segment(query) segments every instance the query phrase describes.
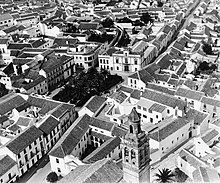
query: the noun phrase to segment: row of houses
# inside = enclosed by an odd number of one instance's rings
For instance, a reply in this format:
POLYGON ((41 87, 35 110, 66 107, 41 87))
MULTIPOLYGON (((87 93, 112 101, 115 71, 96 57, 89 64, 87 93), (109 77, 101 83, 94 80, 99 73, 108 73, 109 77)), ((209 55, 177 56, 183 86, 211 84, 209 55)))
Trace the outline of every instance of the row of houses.
POLYGON ((39 96, 20 94, 10 94, 1 98, 0 109, 1 132, 0 139, 1 143, 0 150, 0 166, 1 164, 0 178, 1 182, 14 182, 22 176, 43 157, 50 151, 66 131, 74 122, 77 116, 75 110, 74 105, 59 102, 39 96))

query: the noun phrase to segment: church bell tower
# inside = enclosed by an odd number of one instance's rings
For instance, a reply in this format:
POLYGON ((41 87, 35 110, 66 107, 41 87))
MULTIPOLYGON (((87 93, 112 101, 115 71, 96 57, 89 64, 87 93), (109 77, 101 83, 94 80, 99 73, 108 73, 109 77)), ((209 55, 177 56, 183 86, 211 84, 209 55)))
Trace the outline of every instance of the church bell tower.
POLYGON ((129 121, 129 131, 122 141, 122 148, 123 170, 124 175, 123 179, 128 183, 150 183, 150 159, 149 140, 149 136, 145 134, 145 132, 141 130, 140 119, 134 107, 128 117, 129 121))

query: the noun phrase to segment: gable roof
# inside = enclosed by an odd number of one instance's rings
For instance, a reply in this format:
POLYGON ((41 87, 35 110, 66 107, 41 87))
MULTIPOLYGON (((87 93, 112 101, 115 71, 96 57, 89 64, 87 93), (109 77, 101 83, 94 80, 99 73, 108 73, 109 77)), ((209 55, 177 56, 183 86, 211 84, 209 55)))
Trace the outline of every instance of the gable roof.
POLYGON ((16 161, 14 161, 11 157, 7 155, 2 155, 4 156, 0 156, 0 177, 4 175, 6 173, 14 166, 17 164, 16 161))
POLYGON ((61 178, 60 183, 105 183, 117 183, 121 181, 123 177, 123 173, 121 169, 112 161, 108 159, 104 159, 96 162, 92 164, 87 166, 83 165, 78 166, 77 168, 72 171, 62 179, 61 178))
POLYGON ((111 138, 105 142, 91 153, 85 158, 84 157, 83 162, 88 163, 93 163, 99 160, 103 159, 107 156, 120 145, 121 141, 122 140, 118 137, 113 137, 111 138))
POLYGON ((51 133, 58 125, 60 123, 57 119, 52 116, 49 116, 47 119, 42 122, 38 128, 44 133, 47 135, 51 133))
POLYGON ((204 95, 204 93, 202 92, 197 91, 188 89, 180 88, 178 88, 175 94, 177 96, 179 96, 195 100, 200 101, 201 99, 204 95))
POLYGON ((34 126, 32 126, 28 128, 20 134, 6 144, 6 147, 10 150, 15 154, 17 155, 22 152, 22 151, 36 140, 43 134, 39 129, 34 126))
POLYGON ((25 100, 20 96, 14 93, 10 93, 0 98, 0 115, 3 115, 10 111, 11 111, 15 108, 20 106, 26 103, 26 100, 25 100))
POLYGON ((97 118, 92 117, 90 121, 90 125, 96 127, 107 131, 111 131, 114 125, 114 123, 113 122, 101 120, 97 118))
POLYGON ((150 136, 151 138, 155 140, 160 142, 161 141, 165 139, 171 135, 184 126, 189 123, 188 119, 180 117, 178 118, 170 118, 166 119, 161 122, 155 125, 158 127, 150 136))
POLYGON ((146 88, 142 95, 142 97, 147 99, 158 103, 167 106, 174 108, 178 107, 179 110, 184 110, 185 105, 186 107, 186 102, 183 101, 174 97, 175 96, 167 95, 168 94, 158 92, 153 90, 147 89, 146 88))
POLYGON ((9 20, 14 18, 9 14, 8 13, 6 14, 1 14, 0 19, 0 21, 4 21, 9 20))
POLYGON ((76 119, 74 122, 63 135, 50 152, 49 155, 61 158, 63 158, 67 155, 71 154, 71 153, 77 144, 78 144, 82 137, 88 129, 91 118, 86 114, 76 119))
POLYGON ((85 107, 91 111, 91 112, 95 113, 102 105, 106 100, 106 98, 99 96, 94 96, 90 98, 83 107, 85 107))

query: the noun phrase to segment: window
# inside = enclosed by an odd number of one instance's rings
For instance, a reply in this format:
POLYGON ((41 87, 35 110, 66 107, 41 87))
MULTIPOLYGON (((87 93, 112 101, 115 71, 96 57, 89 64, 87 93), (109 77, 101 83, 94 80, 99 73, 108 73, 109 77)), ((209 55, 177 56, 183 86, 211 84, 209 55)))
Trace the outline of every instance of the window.
POLYGON ((153 118, 150 118, 150 122, 153 122, 153 118))
POLYGON ((138 109, 141 109, 141 106, 138 105, 138 107, 137 105, 138 109))
POLYGON ((130 79, 131 84, 132 83, 132 79, 130 79))
POLYGON ((134 80, 134 84, 137 84, 136 80, 134 80))
POLYGON ((26 154, 26 149, 24 149, 24 154, 26 154))
POLYGON ((173 143, 175 141, 172 141, 172 145, 173 143))
POLYGON ((78 145, 78 148, 80 148, 80 142, 78 145))
POLYGON ((164 149, 162 146, 162 151, 164 149))
POLYGON ((158 118, 158 115, 156 115, 156 118, 158 118))
POLYGON ((117 65, 116 70, 119 70, 119 67, 117 65))
POLYGON ((119 63, 119 59, 117 57, 116 59, 116 63, 119 63))
POLYGON ((146 111, 147 111, 147 109, 143 107, 143 110, 146 111))
POLYGON ((179 138, 180 137, 177 137, 177 141, 179 138))
POLYGON ((168 108, 167 111, 168 115, 170 112, 168 108))
POLYGON ((142 116, 145 118, 147 118, 147 116, 145 115, 142 116))
POLYGON ((59 159, 56 158, 56 163, 59 163, 59 159))
POLYGON ((18 154, 18 158, 22 157, 20 156, 22 155, 18 154))
POLYGON ((60 168, 57 168, 58 172, 61 172, 60 168))
POLYGON ((206 109, 206 104, 204 104, 204 109, 206 109))
POLYGON ((32 148, 30 143, 29 148, 30 150, 32 148))

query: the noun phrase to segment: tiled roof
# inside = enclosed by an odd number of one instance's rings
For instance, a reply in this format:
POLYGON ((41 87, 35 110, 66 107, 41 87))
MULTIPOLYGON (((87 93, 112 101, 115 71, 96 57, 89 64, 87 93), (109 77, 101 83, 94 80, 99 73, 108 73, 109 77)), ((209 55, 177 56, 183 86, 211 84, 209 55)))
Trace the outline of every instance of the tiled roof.
POLYGON ((201 111, 199 111, 195 109, 190 108, 190 109, 187 113, 186 115, 187 119, 195 121, 194 122, 194 124, 200 125, 205 119, 210 114, 206 113, 205 113, 201 111))
POLYGON ((52 114, 53 116, 57 118, 61 118, 66 112, 69 112, 74 109, 75 106, 70 104, 63 104, 65 103, 62 104, 58 107, 56 108, 52 114))
POLYGON ((90 98, 83 107, 85 107, 94 113, 99 109, 106 100, 106 98, 99 96, 94 96, 90 98))
POLYGON ((101 119, 95 118, 91 118, 90 123, 90 125, 96 127, 107 131, 111 131, 114 125, 115 124, 109 121, 99 120, 101 119))
POLYGON ((22 126, 28 127, 30 124, 30 122, 33 120, 31 118, 20 116, 22 117, 19 117, 17 122, 16 123, 17 125, 22 126))
POLYGON ((91 119, 87 114, 84 115, 76 119, 74 122, 63 135, 50 152, 49 155, 57 157, 63 158, 67 155, 71 154, 71 153, 76 146, 84 135, 86 131, 87 131, 89 127, 89 123, 91 119))
POLYGON ((149 111, 155 111, 159 113, 161 113, 167 108, 164 106, 156 103, 152 105, 149 109, 149 111))
POLYGON ((205 162, 204 162, 196 156, 189 151, 185 149, 184 149, 180 151, 179 155, 182 159, 195 168, 199 168, 200 166, 204 166, 206 165, 205 162))
POLYGON ((113 99, 120 104, 124 102, 128 97, 128 96, 121 91, 117 91, 119 92, 116 92, 109 96, 109 97, 113 99))
POLYGON ((12 93, 5 95, 4 97, 0 98, 0 115, 3 115, 15 108, 20 106, 26 103, 26 101, 20 96, 16 94, 12 93))
POLYGON ((8 47, 8 49, 11 49, 20 50, 24 48, 32 48, 32 45, 28 43, 10 43, 8 47))
POLYGON ((85 158, 83 160, 84 163, 93 163, 97 161, 101 160, 107 156, 120 145, 121 141, 122 140, 118 137, 113 137, 105 142, 91 153, 85 158))
POLYGON ((54 43, 55 44, 59 45, 60 46, 66 46, 75 45, 78 41, 78 39, 66 37, 62 37, 64 38, 55 38, 54 43))
POLYGON ((13 132, 15 132, 20 129, 22 129, 16 124, 14 124, 10 126, 9 125, 8 130, 9 130, 13 132))
POLYGON ((46 78, 44 76, 40 75, 37 77, 35 78, 37 79, 32 80, 34 81, 24 85, 23 88, 26 90, 28 90, 32 88, 45 81, 46 81, 46 78))
POLYGON ((4 156, 0 156, 0 177, 1 177, 7 173, 10 169, 16 165, 16 161, 14 161, 11 157, 7 155, 2 155, 4 156))
POLYGON ((141 91, 136 89, 134 89, 130 96, 131 98, 138 99, 139 100, 141 95, 141 91))
POLYGON ((37 128, 35 126, 31 126, 31 127, 27 129, 6 144, 6 147, 10 150, 15 154, 17 155, 18 154, 21 152, 27 147, 40 137, 40 136, 44 134, 37 128))
POLYGON ((166 87, 152 83, 148 83, 146 86, 146 88, 147 88, 158 91, 164 93, 171 95, 174 95, 175 94, 175 90, 172 90, 166 87))
POLYGON ((99 25, 100 24, 95 22, 91 23, 85 22, 81 22, 78 28, 82 30, 97 30, 99 25))
POLYGON ((62 179, 61 178, 60 183, 105 183, 119 183, 123 178, 123 173, 121 169, 112 161, 108 159, 104 159, 96 162, 87 167, 88 166, 82 165, 85 167, 81 168, 81 166, 79 166, 77 168, 72 171, 62 179), (74 172, 77 171, 77 174, 74 172), (78 170, 79 168, 80 170, 80 171, 78 170))
POLYGON ((214 106, 220 107, 220 101, 212 98, 206 97, 202 97, 201 101, 202 103, 214 106))
POLYGON ((167 34, 171 31, 171 27, 169 25, 165 25, 163 28, 163 32, 167 34))
POLYGON ((133 89, 123 85, 122 84, 118 90, 120 90, 126 93, 132 93, 133 91, 133 89))
POLYGON ((207 143, 211 140, 217 136, 219 136, 219 134, 217 130, 214 129, 212 130, 203 136, 202 139, 205 143, 207 143))
POLYGON ((196 83, 193 81, 189 79, 187 79, 183 84, 192 90, 194 90, 196 86, 196 83))
POLYGON ((168 54, 165 55, 159 59, 156 63, 157 64, 158 64, 161 69, 165 69, 169 68, 170 64, 171 66, 171 61, 172 57, 168 54))
POLYGON ((197 91, 183 88, 178 88, 175 94, 177 96, 183 97, 195 100, 200 101, 201 99, 204 95, 204 93, 202 92, 197 91))
POLYGON ((9 14, 1 14, 0 19, 0 21, 4 21, 9 20, 14 18, 9 14))
POLYGON ((7 44, 9 40, 8 38, 0 38, 0 44, 7 44))
POLYGON ((46 43, 48 43, 43 39, 39 39, 31 43, 33 48, 38 48, 46 43))
POLYGON ((57 119, 52 116, 50 116, 45 120, 44 120, 38 128, 44 133, 47 135, 51 133, 59 124, 60 123, 57 119))
POLYGON ((4 116, 0 116, 0 124, 2 125, 4 122, 9 120, 9 118, 7 116, 3 115, 4 116))
POLYGON ((127 135, 128 130, 120 126, 115 125, 112 130, 112 136, 116 136, 121 138, 125 137, 126 133, 127 135))
POLYGON ((180 117, 178 118, 170 118, 166 119, 161 122, 157 124, 158 129, 156 129, 151 135, 150 133, 150 137, 159 142, 165 139, 190 122, 185 118, 180 118, 180 117))
POLYGON ((178 107, 179 110, 183 110, 186 105, 186 102, 182 101, 183 100, 178 99, 173 96, 161 93, 149 89, 145 89, 144 93, 143 91, 142 97, 147 99, 150 100, 157 102, 160 104, 160 103, 166 106, 172 107, 173 108, 178 107))
POLYGON ((27 100, 30 104, 31 105, 37 107, 42 108, 49 105, 51 108, 49 109, 46 110, 50 110, 56 107, 61 104, 60 102, 52 100, 48 100, 44 98, 41 98, 29 95, 28 99, 27 100))
POLYGON ((161 74, 163 73, 159 74, 156 74, 156 78, 158 82, 159 81, 168 82, 168 81, 170 78, 170 74, 166 73, 161 74))

